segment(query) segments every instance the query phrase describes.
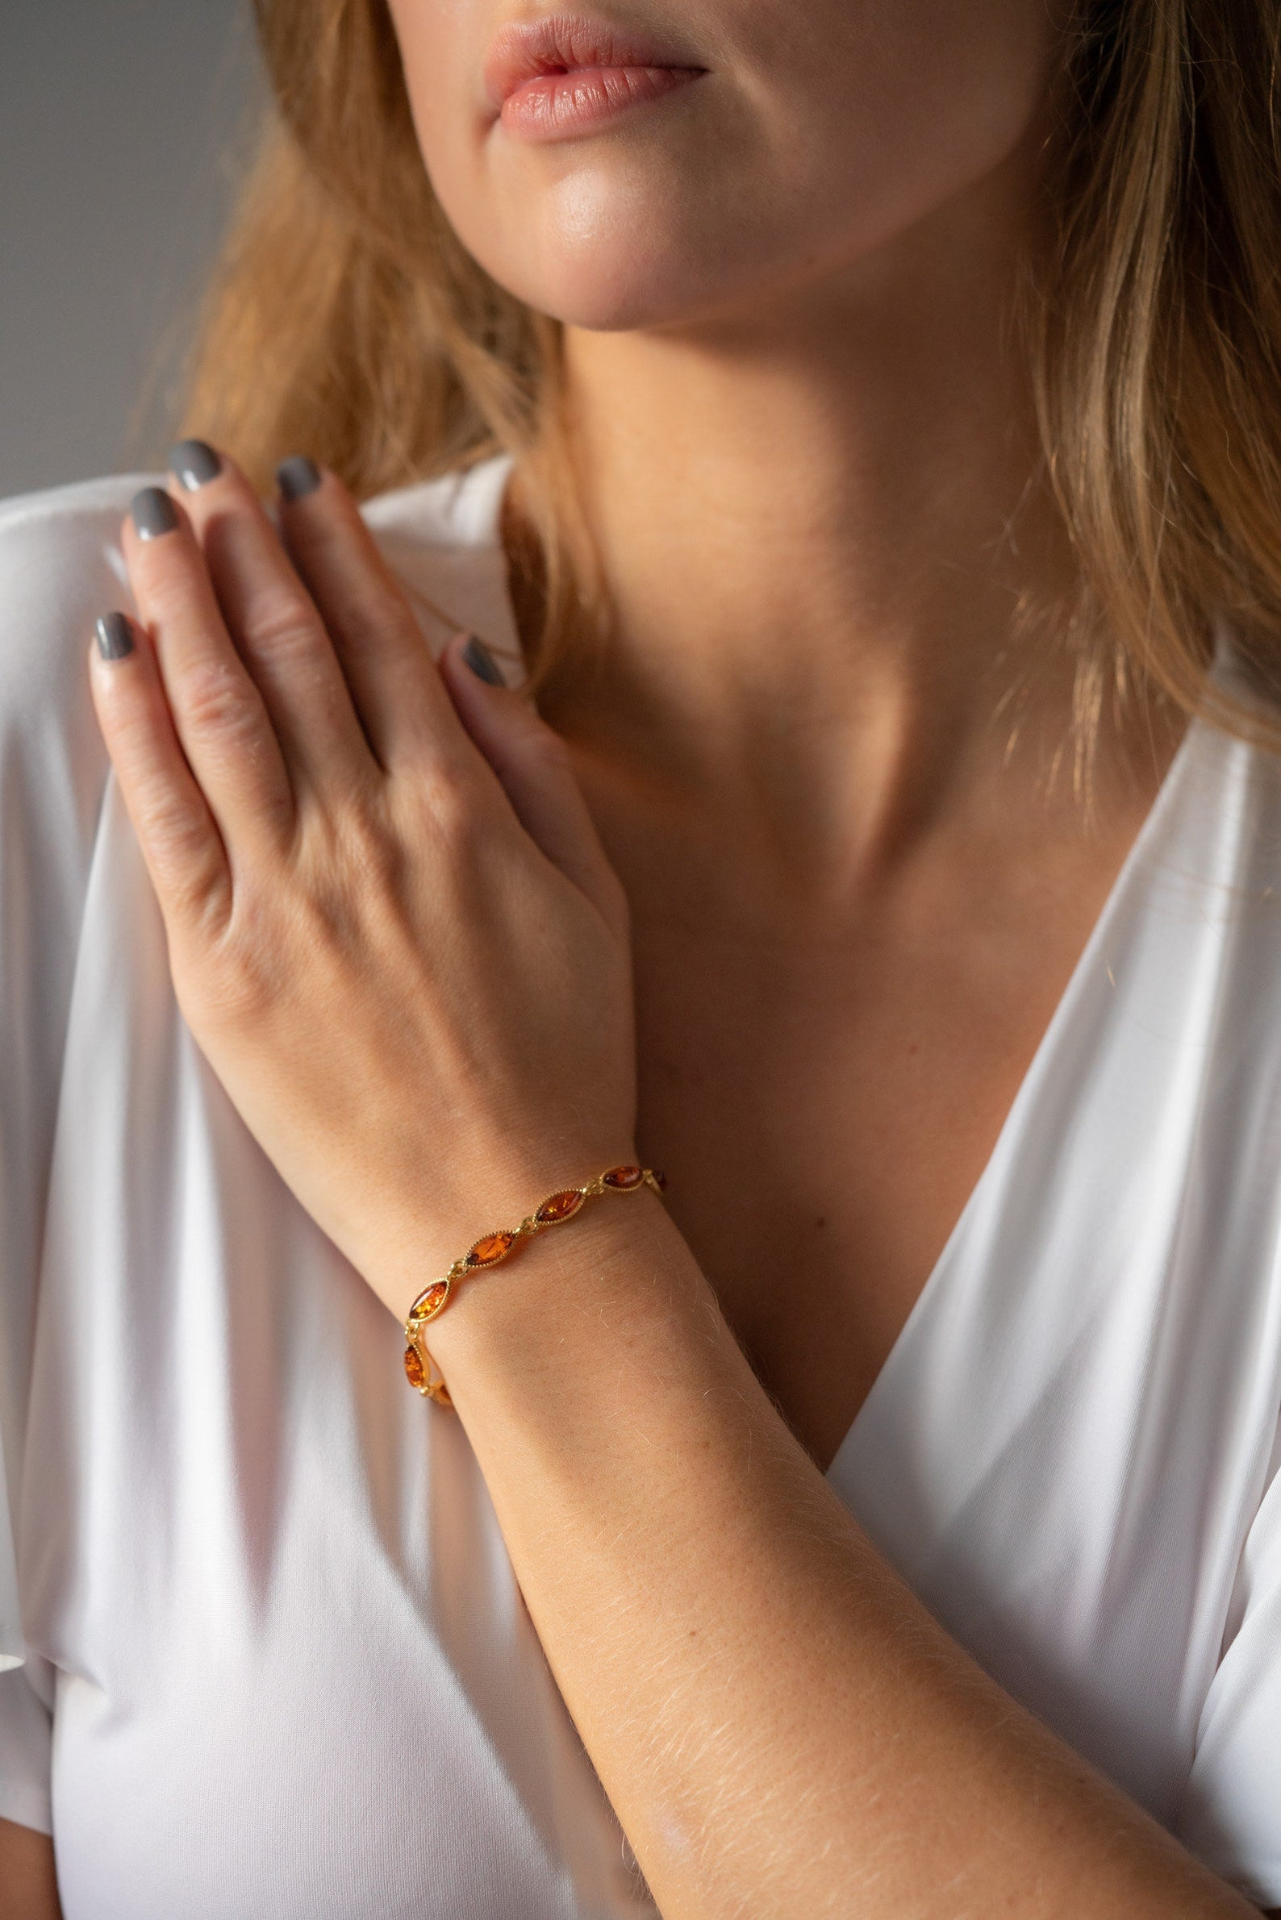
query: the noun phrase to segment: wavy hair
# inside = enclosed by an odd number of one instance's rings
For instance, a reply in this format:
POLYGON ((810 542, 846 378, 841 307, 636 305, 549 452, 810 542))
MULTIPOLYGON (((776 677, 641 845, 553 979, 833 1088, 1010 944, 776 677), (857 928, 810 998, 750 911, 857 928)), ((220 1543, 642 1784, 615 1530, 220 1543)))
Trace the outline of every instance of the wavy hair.
MULTIPOLYGON (((1076 555, 1080 591, 1062 621, 1079 639, 1077 733, 1091 734, 1108 690, 1145 685, 1243 735, 1281 747, 1281 174, 1276 97, 1281 0, 1092 0, 1067 35, 1046 160, 1053 243, 1031 270, 1022 311, 1047 474, 1076 555), (1258 699, 1237 699, 1206 681, 1218 623, 1227 622, 1258 699)), ((282 453, 306 448, 363 497, 507 452, 515 459, 514 582, 535 692, 575 641, 608 619, 578 496, 562 409, 561 326, 510 296, 466 253, 437 204, 420 157, 386 0, 254 0, 273 101, 196 337, 184 424, 228 446, 262 485, 282 453)))

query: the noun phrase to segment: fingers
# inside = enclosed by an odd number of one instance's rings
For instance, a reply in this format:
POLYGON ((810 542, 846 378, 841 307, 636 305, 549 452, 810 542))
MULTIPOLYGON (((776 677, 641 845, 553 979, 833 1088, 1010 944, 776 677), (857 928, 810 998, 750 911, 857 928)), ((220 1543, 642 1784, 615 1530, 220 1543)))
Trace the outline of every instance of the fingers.
POLYGON ((628 934, 627 898, 601 844, 563 741, 527 703, 504 687, 491 655, 466 634, 451 642, 438 666, 352 498, 337 480, 304 461, 286 462, 280 476, 284 546, 235 466, 198 441, 173 451, 179 498, 148 487, 135 500, 123 540, 143 628, 111 615, 92 669, 100 719, 159 892, 214 897, 254 842, 288 848, 307 788, 332 802, 400 769, 414 782, 427 765, 465 775, 469 792, 503 789, 517 819, 545 856, 590 899, 620 937, 628 934))
POLYGON ((413 613, 350 493, 333 475, 319 471, 310 460, 293 459, 280 468, 282 538, 296 569, 322 614, 369 742, 384 769, 428 752, 438 759, 467 749, 465 735, 413 613))
MULTIPOLYGON (((217 822, 225 845, 275 839, 292 828, 294 801, 287 770, 261 695, 231 640, 192 531, 181 509, 159 488, 147 488, 135 498, 122 539, 141 622, 150 640, 144 656, 153 662, 155 691, 167 697, 167 722, 217 822)), ((146 700, 134 710, 136 726, 162 726, 149 681, 146 700)), ((145 669, 134 663, 139 686, 145 669)))
POLYGON ((374 771, 372 757, 326 626, 258 499, 232 462, 201 442, 187 440, 172 451, 171 464, 223 619, 262 697, 296 792, 346 790, 368 780, 374 771))
POLYGON ((218 826, 184 756, 150 642, 140 628, 118 611, 100 619, 90 655, 91 691, 100 726, 164 916, 194 914, 205 922, 225 915, 230 905, 230 870, 218 826))
POLYGON ((440 669, 464 726, 495 771, 522 825, 544 854, 594 903, 607 923, 621 938, 627 937, 630 916, 625 891, 606 854, 579 785, 564 741, 519 695, 503 686, 494 658, 472 635, 456 635, 441 655, 440 669))

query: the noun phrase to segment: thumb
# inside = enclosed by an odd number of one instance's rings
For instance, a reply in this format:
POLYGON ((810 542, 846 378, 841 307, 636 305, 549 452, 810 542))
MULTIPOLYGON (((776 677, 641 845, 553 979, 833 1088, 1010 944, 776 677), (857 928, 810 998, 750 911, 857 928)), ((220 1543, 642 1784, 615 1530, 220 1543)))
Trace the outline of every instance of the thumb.
POLYGON ((629 930, 628 905, 622 884, 608 860, 574 772, 566 741, 538 715, 528 700, 504 685, 496 658, 476 636, 462 632, 449 641, 438 660, 439 668, 466 730, 497 775, 522 825, 544 854, 595 904, 610 927, 623 938, 629 930))

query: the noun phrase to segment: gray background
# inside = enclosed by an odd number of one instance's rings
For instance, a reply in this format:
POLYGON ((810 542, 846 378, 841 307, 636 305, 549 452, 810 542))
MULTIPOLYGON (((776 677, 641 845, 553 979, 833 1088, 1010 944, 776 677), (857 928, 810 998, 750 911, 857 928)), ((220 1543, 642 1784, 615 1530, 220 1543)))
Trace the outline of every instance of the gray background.
POLYGON ((248 0, 0 0, 0 498, 110 471, 152 465, 166 446, 181 350, 249 143, 259 86, 248 0))

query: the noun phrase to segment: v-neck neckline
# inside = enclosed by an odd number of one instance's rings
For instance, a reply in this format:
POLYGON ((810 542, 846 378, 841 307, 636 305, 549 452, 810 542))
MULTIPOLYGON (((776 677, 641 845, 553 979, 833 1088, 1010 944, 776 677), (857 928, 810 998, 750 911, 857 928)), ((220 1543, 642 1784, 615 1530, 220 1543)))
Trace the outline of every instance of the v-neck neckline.
POLYGON ((938 1310, 938 1303, 960 1261, 977 1215, 985 1206, 990 1187, 1001 1178, 1018 1143, 1027 1136, 1035 1106, 1073 1027, 1081 1003, 1095 982, 1114 931, 1153 848, 1165 829, 1203 722, 1194 717, 1187 724, 1145 816, 1128 849, 1004 1118, 991 1152, 869 1390, 823 1473, 832 1481, 874 1417, 927 1323, 938 1310))
MULTIPOLYGON (((1203 723, 1194 715, 1187 724, 1147 812, 1124 857, 1003 1120, 992 1149, 939 1254, 859 1408, 824 1471, 824 1478, 833 1480, 905 1364, 905 1355, 920 1339, 922 1325, 932 1317, 993 1183, 1000 1178, 1016 1142, 1026 1134, 1029 1117, 1089 985, 1096 976, 1103 952, 1152 847, 1163 830, 1203 723)), ((482 495, 481 513, 492 517, 491 542, 510 630, 499 643, 513 650, 519 667, 513 683, 522 692, 527 678, 501 535, 501 507, 514 462, 503 454, 473 470, 466 478, 482 495)), ((1217 663, 1226 659, 1220 636, 1217 663)))

